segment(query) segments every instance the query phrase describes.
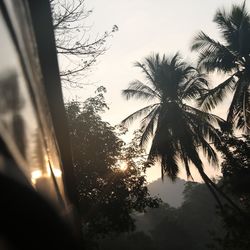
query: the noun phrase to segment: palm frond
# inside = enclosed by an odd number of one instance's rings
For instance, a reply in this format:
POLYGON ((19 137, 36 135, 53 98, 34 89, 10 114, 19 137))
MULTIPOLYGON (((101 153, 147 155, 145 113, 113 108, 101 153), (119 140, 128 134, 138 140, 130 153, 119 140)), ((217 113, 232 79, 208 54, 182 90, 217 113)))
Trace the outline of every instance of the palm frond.
POLYGON ((220 117, 211 113, 206 112, 202 110, 196 108, 186 104, 183 105, 183 106, 185 110, 186 111, 200 118, 200 121, 203 121, 212 124, 220 126, 221 124, 226 123, 226 121, 220 117))
POLYGON ((209 143, 205 140, 203 136, 199 134, 196 135, 199 137, 199 141, 200 145, 199 145, 202 149, 204 154, 208 160, 208 161, 214 165, 218 166, 218 158, 216 153, 209 143))
POLYGON ((229 108, 227 119, 230 124, 236 124, 236 128, 243 129, 247 131, 249 131, 250 125, 250 103, 249 82, 242 77, 238 80, 236 89, 234 93, 234 95, 229 108))
POLYGON ((214 50, 220 48, 220 44, 221 43, 217 42, 211 38, 202 31, 200 31, 194 38, 191 46, 191 50, 194 51, 200 51, 204 49, 210 48, 210 47, 214 50))
POLYGON ((181 158, 184 164, 187 177, 187 180, 191 179, 192 181, 194 180, 192 176, 189 164, 189 161, 187 155, 186 155, 184 150, 182 146, 181 147, 181 158))
POLYGON ((147 93, 149 92, 140 91, 133 89, 124 89, 126 90, 122 90, 122 95, 128 100, 132 98, 148 100, 150 100, 156 97, 151 95, 153 94, 147 93))
MULTIPOLYGON (((218 131, 212 124, 213 123, 208 120, 204 119, 205 118, 201 116, 196 113, 195 114, 191 112, 185 112, 185 116, 188 121, 189 121, 188 125, 192 131, 192 135, 194 140, 194 142, 197 146, 202 144, 202 138, 208 142, 208 143, 212 143, 216 145, 220 145, 221 141, 221 137, 219 132, 218 131)), ((215 118, 221 127, 221 124, 227 124, 225 123, 227 122, 220 118, 219 119, 215 118)))
POLYGON ((243 21, 245 20, 249 20, 249 15, 246 9, 246 6, 244 1, 243 3, 240 7, 240 5, 233 5, 231 12, 229 16, 231 22, 238 30, 241 26, 243 21))
POLYGON ((145 75, 147 77, 145 78, 149 80, 149 83, 150 81, 153 85, 155 82, 155 81, 153 77, 150 73, 145 65, 145 64, 139 62, 135 62, 134 66, 137 67, 139 67, 145 75))
POLYGON ((215 15, 213 20, 218 26, 218 27, 224 36, 226 40, 231 40, 231 36, 235 31, 235 26, 234 28, 230 20, 230 16, 226 13, 225 9, 218 9, 215 15))
POLYGON ((149 139, 153 136, 158 115, 159 115, 159 106, 155 106, 151 112, 145 117, 144 118, 141 123, 142 130, 143 130, 140 142, 140 146, 143 147, 148 143, 149 139))
POLYGON ((130 115, 121 122, 121 124, 125 126, 131 123, 137 119, 151 111, 156 105, 160 105, 158 103, 156 104, 152 104, 145 107, 141 109, 136 111, 130 115))
MULTIPOLYGON (((160 159, 161 163, 162 175, 167 174, 173 181, 176 178, 179 171, 178 161, 178 152, 177 143, 171 136, 171 135, 167 129, 162 127, 162 126, 157 125, 157 127, 154 138, 153 139, 149 153, 149 160, 160 159)), ((158 123, 162 122, 158 120, 158 123)))
POLYGON ((207 35, 203 32, 201 31, 194 39, 192 44, 191 49, 192 50, 198 51, 200 54, 198 60, 198 66, 202 69, 204 69, 209 72, 215 70, 215 69, 220 70, 224 72, 229 72, 236 67, 235 63, 236 57, 237 56, 224 45, 214 40, 207 35))
POLYGON ((134 89, 140 91, 146 92, 151 94, 151 95, 156 97, 161 98, 160 94, 155 90, 147 85, 138 80, 136 80, 132 82, 129 85, 129 89, 134 89))
POLYGON ((156 98, 159 98, 159 94, 148 86, 137 80, 135 81, 130 83, 130 85, 127 89, 123 90, 122 91, 122 95, 126 97, 127 101, 128 100, 132 98, 147 100, 152 100, 156 98))
POLYGON ((208 90, 208 83, 206 79, 205 80, 205 75, 200 74, 196 74, 198 75, 191 76, 188 80, 184 85, 179 87, 179 88, 181 92, 181 100, 192 100, 201 98, 208 90))
POLYGON ((244 131, 245 129, 246 133, 249 133, 250 131, 250 86, 248 86, 247 91, 246 89, 243 93, 243 123, 238 125, 239 128, 244 128, 244 131))
POLYGON ((164 54, 162 59, 161 59, 159 54, 157 53, 145 58, 145 63, 147 66, 148 70, 150 73, 150 75, 154 76, 154 80, 155 80, 155 76, 156 76, 160 66, 165 59, 165 58, 164 54))
MULTIPOLYGON (((176 178, 179 172, 179 165, 178 167, 176 152, 170 147, 167 149, 166 149, 168 153, 163 155, 161 155, 161 163, 162 175, 167 174, 167 176, 173 180, 173 182, 176 178)), ((163 176, 162 177, 163 179, 163 176)))
POLYGON ((208 91, 200 98, 199 102, 199 106, 205 111, 209 111, 217 106, 217 104, 218 104, 223 101, 226 95, 230 92, 234 91, 236 84, 236 77, 235 79, 236 74, 233 74, 233 75, 220 84, 214 88, 208 91))
POLYGON ((180 55, 178 51, 171 59, 169 63, 168 63, 171 68, 176 69, 174 68, 178 68, 182 66, 183 66, 183 61, 180 60, 180 55))
POLYGON ((183 76, 185 79, 189 79, 189 77, 193 74, 197 76, 199 73, 197 69, 192 66, 188 66, 186 67, 182 70, 183 72, 183 76))

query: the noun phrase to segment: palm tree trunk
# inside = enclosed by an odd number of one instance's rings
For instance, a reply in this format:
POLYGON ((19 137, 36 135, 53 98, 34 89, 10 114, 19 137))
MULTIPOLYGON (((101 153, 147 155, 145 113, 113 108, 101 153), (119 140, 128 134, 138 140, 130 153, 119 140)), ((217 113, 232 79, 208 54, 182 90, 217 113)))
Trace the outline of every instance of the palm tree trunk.
POLYGON ((213 187, 209 181, 210 180, 203 170, 198 169, 199 172, 201 176, 208 188, 211 193, 216 201, 222 213, 224 213, 224 207, 219 197, 213 188, 213 187))
MULTIPOLYGON (((246 215, 238 205, 228 196, 208 177, 202 169, 198 169, 201 176, 204 181, 209 188, 210 192, 212 188, 213 192, 212 193, 217 202, 220 207, 221 208, 222 203, 219 198, 217 194, 216 195, 216 196, 213 194, 217 192, 218 193, 232 206, 232 208, 239 212, 241 215, 245 217, 246 215), (218 201, 219 199, 219 203, 218 201)), ((222 210, 223 213, 223 209, 220 210, 222 210)))

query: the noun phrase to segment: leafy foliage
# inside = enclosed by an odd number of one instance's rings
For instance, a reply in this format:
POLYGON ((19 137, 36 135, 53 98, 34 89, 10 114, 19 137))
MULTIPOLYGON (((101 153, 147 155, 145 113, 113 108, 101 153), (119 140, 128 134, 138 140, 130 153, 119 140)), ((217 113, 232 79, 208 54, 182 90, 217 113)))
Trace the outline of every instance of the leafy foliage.
POLYGON ((227 209, 227 213, 222 214, 225 234, 221 238, 217 237, 217 243, 218 243, 214 249, 231 249, 238 250, 249 249, 250 245, 250 228, 249 224, 250 212, 250 168, 249 164, 250 160, 250 137, 246 136, 241 139, 225 134, 223 137, 223 143, 220 149, 223 154, 222 170, 223 176, 221 184, 226 192, 231 195, 244 212, 244 216, 229 208, 227 209))
POLYGON ((150 197, 146 185, 146 180, 143 172, 145 167, 139 162, 141 152, 134 141, 129 145, 125 145, 123 141, 119 138, 115 128, 108 123, 103 121, 100 115, 107 107, 104 98, 105 87, 98 87, 95 97, 89 98, 82 104, 75 102, 68 103, 66 109, 68 117, 75 173, 79 193, 80 201, 81 214, 83 221, 83 228, 87 238, 92 238, 112 232, 124 232, 134 230, 134 221, 130 214, 134 211, 143 211, 147 207, 158 207, 158 199, 150 197), (120 164, 126 164, 127 168, 121 171, 120 164))

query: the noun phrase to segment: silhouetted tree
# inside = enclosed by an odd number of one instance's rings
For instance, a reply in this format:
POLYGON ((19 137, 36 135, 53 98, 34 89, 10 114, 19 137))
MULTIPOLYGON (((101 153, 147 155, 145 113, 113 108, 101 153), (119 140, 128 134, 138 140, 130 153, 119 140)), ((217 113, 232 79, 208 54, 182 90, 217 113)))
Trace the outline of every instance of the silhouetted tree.
POLYGON ((60 60, 60 72, 62 83, 63 81, 64 86, 81 86, 84 82, 84 77, 90 68, 96 61, 98 57, 104 54, 107 49, 106 42, 118 28, 115 24, 110 31, 107 31, 100 35, 95 36, 90 34, 91 32, 91 25, 86 24, 90 14, 91 16, 92 10, 87 9, 85 5, 85 0, 50 0, 53 18, 57 52, 60 60))
POLYGON ((228 92, 233 92, 233 97, 228 111, 227 120, 232 124, 236 125, 236 128, 243 129, 248 133, 250 129, 250 48, 250 16, 246 9, 245 2, 241 6, 237 5, 233 5, 231 11, 227 12, 223 9, 217 11, 214 17, 214 22, 217 24, 223 39, 223 43, 217 41, 211 38, 202 31, 196 36, 193 42, 192 49, 199 52, 198 66, 203 69, 209 72, 216 70, 223 73, 228 76, 226 80, 214 88, 205 93, 204 92, 200 103, 204 110, 208 111, 215 107, 219 103, 227 97, 228 92))
POLYGON ((104 87, 97 88, 96 96, 89 98, 82 104, 75 102, 67 103, 66 108, 68 117, 75 173, 80 199, 81 215, 83 219, 83 228, 88 238, 96 237, 113 232, 124 232, 134 230, 134 221, 130 214, 134 211, 138 211, 142 212, 147 207, 156 207, 158 204, 158 199, 150 197, 147 189, 145 176, 143 173, 144 166, 139 164, 137 159, 140 154, 136 147, 131 144, 127 145, 119 138, 115 129, 108 123, 103 121, 100 115, 107 107, 103 97, 104 87), (125 169, 124 164, 128 165, 125 169))
POLYGON ((145 146, 152 137, 151 147, 149 153, 149 159, 152 161, 160 157, 161 163, 162 177, 165 173, 174 180, 178 174, 181 160, 185 168, 188 177, 192 177, 190 170, 190 163, 194 164, 213 195, 221 207, 223 207, 215 191, 216 185, 208 178, 203 169, 203 165, 198 152, 201 148, 211 163, 218 164, 216 153, 209 143, 220 143, 220 136, 213 125, 221 125, 225 123, 224 120, 214 115, 202 111, 186 103, 191 100, 193 103, 207 91, 207 82, 202 75, 194 68, 183 61, 177 53, 171 58, 166 57, 164 54, 162 58, 157 54, 145 59, 144 63, 137 62, 135 65, 141 69, 146 79, 146 83, 137 80, 132 82, 128 89, 123 90, 123 94, 127 99, 134 98, 153 102, 153 103, 135 112, 126 118, 122 123, 126 125, 141 116, 144 116, 141 122, 141 129, 143 132, 141 138, 141 146, 145 146))
POLYGON ((224 160, 221 165, 222 166, 223 182, 224 188, 226 188, 229 193, 235 194, 242 206, 247 208, 248 205, 250 206, 250 204, 243 204, 246 202, 250 202, 250 165, 249 167, 250 159, 250 137, 249 135, 239 138, 235 136, 228 134, 223 134, 223 141, 220 150, 223 154, 223 158, 224 160))
POLYGON ((222 171, 223 177, 220 184, 223 188, 237 203, 241 208, 244 213, 244 216, 240 215, 230 208, 227 208, 226 213, 222 214, 222 218, 225 232, 223 236, 217 238, 218 245, 212 249, 242 250, 250 248, 250 225, 249 227, 250 212, 250 139, 249 135, 241 138, 241 139, 228 134, 223 134, 223 143, 220 150, 223 154, 222 171))

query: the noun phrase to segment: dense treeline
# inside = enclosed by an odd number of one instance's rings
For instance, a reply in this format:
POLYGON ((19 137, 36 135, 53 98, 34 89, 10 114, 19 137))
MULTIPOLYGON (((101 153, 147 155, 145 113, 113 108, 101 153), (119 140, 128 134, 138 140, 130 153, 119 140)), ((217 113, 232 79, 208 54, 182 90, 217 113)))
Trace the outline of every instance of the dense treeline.
POLYGON ((137 230, 135 233, 123 234, 117 238, 116 236, 103 240, 101 245, 103 250, 114 249, 119 246, 120 242, 124 243, 118 248, 125 249, 135 249, 140 250, 144 249, 155 250, 163 250, 167 249, 176 250, 183 250, 187 249, 198 250, 205 250, 209 245, 213 244, 213 234, 221 235, 222 225, 219 217, 216 216, 216 205, 208 190, 204 184, 188 182, 184 192, 184 201, 181 207, 177 208, 170 207, 168 204, 163 204, 157 209, 150 209, 143 215, 137 215, 136 218, 138 219, 137 230), (150 229, 146 226, 144 225, 150 225, 150 229))

